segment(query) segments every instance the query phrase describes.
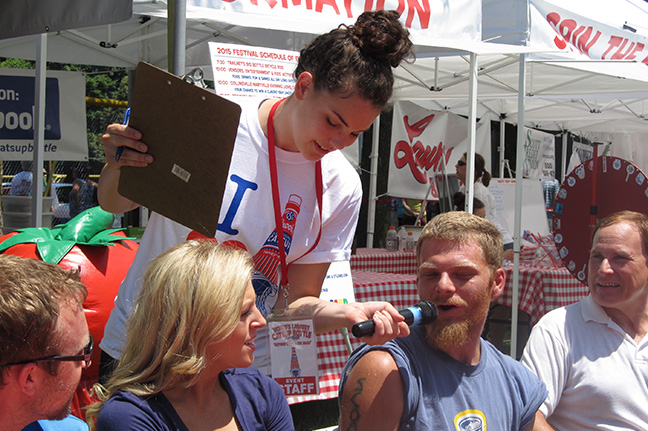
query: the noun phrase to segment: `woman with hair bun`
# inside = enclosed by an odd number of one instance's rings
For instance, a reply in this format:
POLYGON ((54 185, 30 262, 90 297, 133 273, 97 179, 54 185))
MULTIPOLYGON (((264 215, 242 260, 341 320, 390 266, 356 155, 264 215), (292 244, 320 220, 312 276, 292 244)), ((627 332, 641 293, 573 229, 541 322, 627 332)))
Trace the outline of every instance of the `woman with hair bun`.
POLYGON ((123 357, 105 387, 96 384, 95 389, 101 401, 90 406, 87 416, 90 428, 97 431, 160 430, 294 430, 290 409, 279 384, 256 369, 248 368, 253 361, 257 331, 267 324, 255 305, 255 293, 251 284, 252 262, 248 254, 230 247, 220 246, 209 240, 191 240, 171 248, 152 261, 145 274, 140 292, 129 320, 123 357))
MULTIPOLYGON (((398 12, 382 10, 362 13, 354 25, 344 25, 317 37, 301 51, 295 74, 296 83, 293 94, 285 99, 252 99, 244 103, 220 214, 215 240, 245 249, 253 256, 255 264, 254 284, 259 308, 265 314, 276 308, 312 308, 317 334, 373 319, 376 325, 375 334, 362 340, 371 344, 381 344, 392 338, 409 335, 409 329, 396 309, 386 302, 340 304, 319 300, 321 286, 331 262, 349 260, 362 196, 360 179, 353 168, 338 150, 348 147, 372 124, 391 97, 394 79, 392 69, 413 54, 409 33, 401 24, 398 12)), ((144 269, 151 260, 168 248, 194 235, 189 229, 154 212, 149 221, 132 268, 121 286, 101 344, 106 365, 121 355, 124 324, 139 290, 144 269)), ((102 138, 107 162, 103 169, 99 184, 99 200, 104 209, 117 213, 133 210, 137 204, 119 195, 117 187, 122 166, 142 167, 154 162, 139 131, 125 125, 111 124, 102 138), (125 146, 119 161, 115 161, 116 149, 125 146)), ((255 365, 267 372, 268 358, 264 343, 259 342, 255 365)))

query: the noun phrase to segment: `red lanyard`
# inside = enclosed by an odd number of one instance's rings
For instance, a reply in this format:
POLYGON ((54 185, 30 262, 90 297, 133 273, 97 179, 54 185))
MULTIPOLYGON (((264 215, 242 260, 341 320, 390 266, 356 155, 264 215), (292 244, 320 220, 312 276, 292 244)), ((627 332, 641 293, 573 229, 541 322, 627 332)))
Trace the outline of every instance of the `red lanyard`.
MULTIPOLYGON (((267 127, 268 131, 268 144, 269 162, 272 192, 273 203, 280 259, 281 267, 281 275, 280 286, 284 286, 288 285, 288 266, 286 262, 286 255, 284 243, 284 233, 281 215, 281 208, 277 174, 275 143, 273 118, 276 110, 283 99, 274 103, 269 114, 267 127)), ((295 261, 312 251, 317 245, 321 237, 322 225, 322 203, 323 187, 322 180, 321 161, 318 160, 315 164, 315 172, 316 192, 320 221, 319 233, 315 242, 311 248, 301 256, 293 261, 295 261)))

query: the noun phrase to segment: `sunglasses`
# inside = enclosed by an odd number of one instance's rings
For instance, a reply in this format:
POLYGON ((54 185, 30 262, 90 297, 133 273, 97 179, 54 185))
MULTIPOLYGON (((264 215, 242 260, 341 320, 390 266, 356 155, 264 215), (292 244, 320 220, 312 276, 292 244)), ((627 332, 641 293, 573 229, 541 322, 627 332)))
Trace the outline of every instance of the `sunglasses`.
POLYGON ((77 361, 83 361, 83 369, 88 368, 91 364, 91 358, 93 350, 93 339, 91 335, 90 336, 89 343, 83 348, 83 353, 78 355, 62 356, 50 356, 42 358, 22 361, 6 364, 1 367, 6 367, 31 363, 43 362, 56 361, 70 362, 77 361))
POLYGON ((466 162, 465 162, 461 160, 460 159, 457 163, 457 165, 461 167, 462 166, 466 166, 466 162))

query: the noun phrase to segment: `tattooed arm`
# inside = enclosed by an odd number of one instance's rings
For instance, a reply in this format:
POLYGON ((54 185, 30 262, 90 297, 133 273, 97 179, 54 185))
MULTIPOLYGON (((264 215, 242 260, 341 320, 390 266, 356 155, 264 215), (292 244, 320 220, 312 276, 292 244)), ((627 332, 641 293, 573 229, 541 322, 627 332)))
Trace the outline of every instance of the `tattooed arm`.
POLYGON ((389 352, 375 350, 368 353, 360 359, 350 372, 342 393, 339 431, 380 430, 390 431, 398 429, 403 409, 403 384, 395 362, 389 352))

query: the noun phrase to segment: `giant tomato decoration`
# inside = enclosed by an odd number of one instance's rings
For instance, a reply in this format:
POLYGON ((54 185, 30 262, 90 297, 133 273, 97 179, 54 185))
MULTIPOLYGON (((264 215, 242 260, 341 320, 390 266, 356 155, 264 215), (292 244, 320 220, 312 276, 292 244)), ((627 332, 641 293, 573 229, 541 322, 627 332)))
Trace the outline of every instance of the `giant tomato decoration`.
POLYGON ((79 270, 81 278, 88 290, 88 294, 83 306, 90 333, 93 337, 95 347, 92 358, 92 365, 84 371, 73 402, 73 413, 84 420, 83 408, 94 400, 91 396, 91 388, 98 380, 100 353, 98 346, 103 336, 105 324, 114 305, 114 300, 120 285, 132 263, 138 247, 137 243, 128 238, 118 229, 106 229, 112 224, 113 216, 97 206, 83 212, 65 224, 51 228, 28 228, 0 236, 0 253, 43 260, 73 270, 79 270))

